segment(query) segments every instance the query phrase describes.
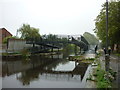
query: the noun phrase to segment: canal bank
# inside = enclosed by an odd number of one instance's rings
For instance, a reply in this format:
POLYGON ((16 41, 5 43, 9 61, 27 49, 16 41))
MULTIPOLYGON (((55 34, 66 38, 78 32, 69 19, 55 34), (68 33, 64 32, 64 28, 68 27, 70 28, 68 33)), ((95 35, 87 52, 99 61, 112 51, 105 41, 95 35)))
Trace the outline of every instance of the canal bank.
MULTIPOLYGON (((90 59, 90 61, 85 61, 89 63, 90 63, 88 68, 87 69, 85 76, 86 78, 85 79, 86 81, 84 89, 85 88, 98 88, 96 86, 96 82, 91 80, 88 80, 89 77, 90 79, 92 75, 93 76, 94 73, 96 68, 98 68, 96 67, 98 66, 93 63, 97 61, 96 60, 95 56, 96 56, 93 50, 90 50, 84 54, 84 58, 88 60, 90 59), (92 61, 91 62, 91 60, 92 60, 92 61)), ((91 78, 95 79, 95 77, 93 77, 91 78)))
POLYGON ((98 64, 99 65, 96 65, 92 64, 91 67, 90 71, 89 71, 87 80, 86 84, 86 88, 100 88, 98 89, 104 88, 108 88, 109 90, 109 88, 114 90, 118 90, 119 88, 119 82, 120 84, 119 80, 120 76, 119 70, 119 66, 120 62, 119 63, 120 57, 118 56, 116 56, 112 54, 110 57, 109 66, 109 70, 107 73, 105 70, 105 58, 104 54, 101 54, 98 58, 98 55, 96 59, 98 64))
POLYGON ((2 55, 2 60, 14 60, 23 59, 27 58, 27 59, 31 58, 35 56, 48 56, 53 55, 60 54, 60 52, 53 52, 45 53, 33 54, 27 53, 29 54, 16 53, 10 52, 12 53, 1 53, 2 55))

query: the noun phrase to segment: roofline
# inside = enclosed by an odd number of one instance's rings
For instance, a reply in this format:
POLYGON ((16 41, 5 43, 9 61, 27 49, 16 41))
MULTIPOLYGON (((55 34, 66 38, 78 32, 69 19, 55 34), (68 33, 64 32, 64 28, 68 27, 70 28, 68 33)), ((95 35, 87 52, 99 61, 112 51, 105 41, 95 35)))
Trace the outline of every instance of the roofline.
POLYGON ((12 36, 13 36, 8 30, 4 28, 0 28, 0 30, 5 30, 12 36))

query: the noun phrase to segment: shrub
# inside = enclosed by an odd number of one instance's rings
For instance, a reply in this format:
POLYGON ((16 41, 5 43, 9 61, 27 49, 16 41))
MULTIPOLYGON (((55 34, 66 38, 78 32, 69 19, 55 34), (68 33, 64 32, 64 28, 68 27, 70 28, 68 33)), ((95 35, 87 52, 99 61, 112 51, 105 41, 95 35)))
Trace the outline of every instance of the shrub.
POLYGON ((30 54, 28 50, 27 49, 23 49, 21 52, 21 53, 24 58, 28 58, 28 57, 30 54))

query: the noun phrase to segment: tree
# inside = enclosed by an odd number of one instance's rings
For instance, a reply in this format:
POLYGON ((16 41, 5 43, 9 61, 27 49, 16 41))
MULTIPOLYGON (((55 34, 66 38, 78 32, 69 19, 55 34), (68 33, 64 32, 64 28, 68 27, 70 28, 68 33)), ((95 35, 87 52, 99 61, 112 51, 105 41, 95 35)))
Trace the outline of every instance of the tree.
POLYGON ((30 40, 32 40, 30 39, 35 40, 40 38, 39 29, 32 27, 31 28, 29 24, 23 24, 23 26, 17 30, 19 31, 17 32, 20 32, 22 40, 23 39, 30 40))
POLYGON ((57 41, 58 40, 58 36, 56 35, 51 34, 47 35, 47 40, 50 41, 57 41))
POLYGON ((41 36, 43 40, 50 41, 60 41, 62 39, 57 37, 59 36, 52 34, 45 35, 47 34, 41 36))
POLYGON ((83 35, 85 39, 89 42, 90 45, 95 45, 99 44, 99 40, 92 34, 87 32, 86 31, 83 35))
MULTIPOLYGON (((119 45, 120 43, 120 1, 111 1, 110 3, 109 1, 108 8, 108 33, 109 45, 113 47, 115 43, 116 44, 119 45)), ((102 40, 102 43, 105 44, 106 38, 106 5, 105 2, 102 6, 102 8, 98 16, 96 17, 95 22, 95 26, 96 26, 94 30, 95 34, 96 33, 100 40, 102 40)))
POLYGON ((18 37, 14 36, 9 36, 3 39, 3 44, 6 44, 8 41, 8 39, 20 39, 18 37))

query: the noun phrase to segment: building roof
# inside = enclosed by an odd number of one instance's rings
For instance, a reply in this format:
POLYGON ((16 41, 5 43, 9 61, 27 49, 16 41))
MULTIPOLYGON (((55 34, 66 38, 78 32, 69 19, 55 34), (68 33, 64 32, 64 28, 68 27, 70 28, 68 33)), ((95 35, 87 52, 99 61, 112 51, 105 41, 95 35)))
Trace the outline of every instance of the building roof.
POLYGON ((8 30, 4 28, 0 28, 0 30, 2 30, 6 31, 12 36, 13 36, 8 30))

